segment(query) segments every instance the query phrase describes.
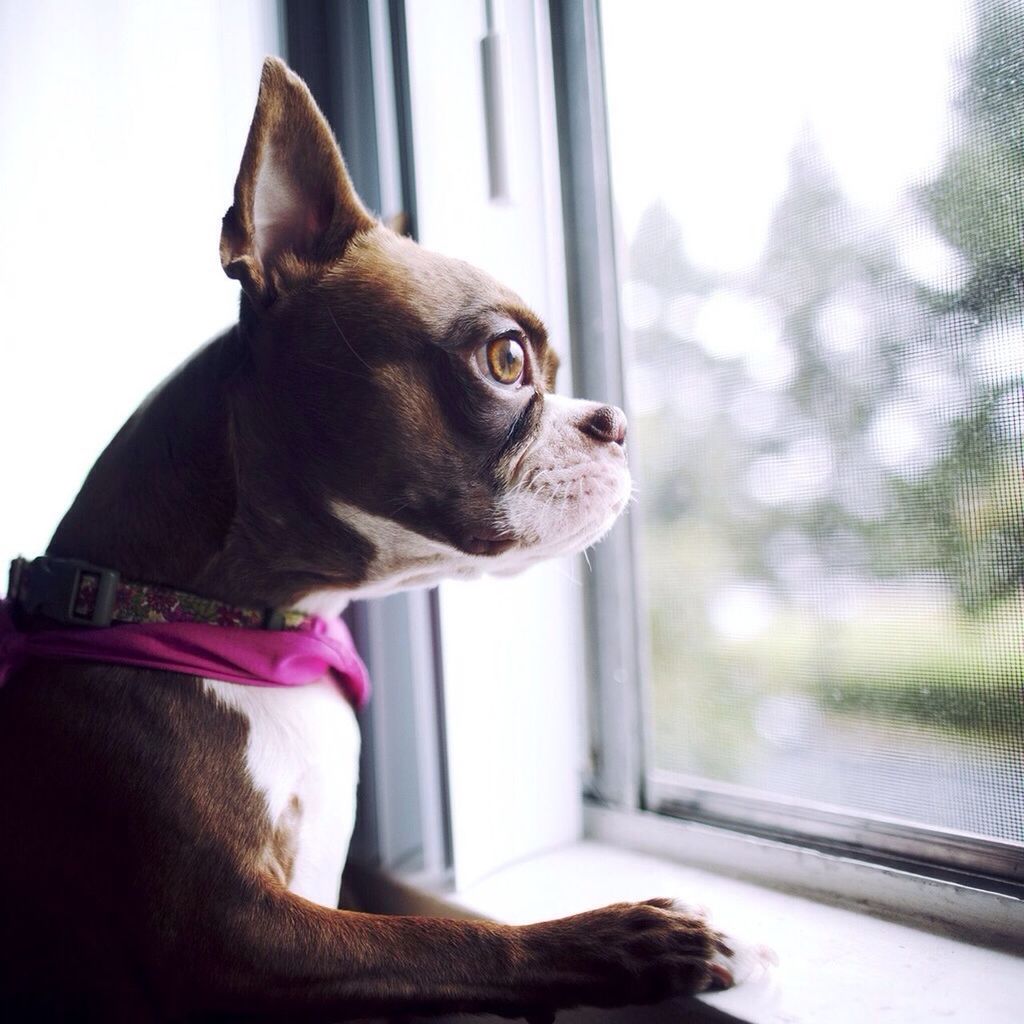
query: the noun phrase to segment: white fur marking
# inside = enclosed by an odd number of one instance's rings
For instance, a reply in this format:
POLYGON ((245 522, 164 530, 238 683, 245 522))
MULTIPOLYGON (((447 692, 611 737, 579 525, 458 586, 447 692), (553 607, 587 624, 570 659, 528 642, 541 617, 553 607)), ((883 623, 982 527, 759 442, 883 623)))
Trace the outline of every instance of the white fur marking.
POLYGON ((293 892, 328 907, 337 907, 340 881, 354 822, 360 739, 354 710, 334 682, 326 679, 302 686, 276 687, 248 686, 207 679, 204 687, 224 704, 246 717, 249 729, 246 760, 251 782, 265 798, 272 828, 288 808, 293 795, 302 803, 293 873, 288 888, 293 892))

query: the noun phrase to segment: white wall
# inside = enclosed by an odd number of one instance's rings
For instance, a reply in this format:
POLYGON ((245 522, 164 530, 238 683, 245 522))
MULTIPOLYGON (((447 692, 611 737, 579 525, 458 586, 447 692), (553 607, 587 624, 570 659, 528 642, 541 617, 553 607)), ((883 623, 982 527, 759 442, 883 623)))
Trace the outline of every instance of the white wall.
POLYGON ((276 5, 270 0, 178 0, 163 2, 27 0, 0 3, 0 565, 3 581, 11 557, 40 555, 99 451, 147 392, 198 346, 236 318, 238 286, 222 274, 218 256, 220 220, 228 204, 257 92, 261 59, 278 48, 276 5))

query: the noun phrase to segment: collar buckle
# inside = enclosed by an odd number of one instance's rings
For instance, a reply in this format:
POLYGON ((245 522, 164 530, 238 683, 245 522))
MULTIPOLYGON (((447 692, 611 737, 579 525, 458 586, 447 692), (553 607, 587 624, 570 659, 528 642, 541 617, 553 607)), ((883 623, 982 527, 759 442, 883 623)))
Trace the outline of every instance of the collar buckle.
POLYGON ((28 562, 25 558, 19 556, 11 561, 9 569, 7 597, 6 599, 13 604, 18 601, 19 593, 22 579, 28 562))
POLYGON ((285 618, 283 610, 278 608, 266 608, 264 611, 262 629, 269 631, 282 631, 285 627, 285 618))
POLYGON ((105 569, 80 560, 45 557, 41 557, 22 567, 16 572, 20 592, 11 595, 27 614, 40 614, 66 625, 101 627, 110 626, 114 615, 120 574, 116 570, 105 569), (89 594, 83 594, 83 585, 88 589, 89 594))

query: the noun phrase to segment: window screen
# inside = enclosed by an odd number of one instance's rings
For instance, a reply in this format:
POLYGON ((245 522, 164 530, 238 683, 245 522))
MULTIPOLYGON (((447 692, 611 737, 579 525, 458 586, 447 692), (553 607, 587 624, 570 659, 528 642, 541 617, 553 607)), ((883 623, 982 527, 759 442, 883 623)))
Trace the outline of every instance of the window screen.
POLYGON ((674 781, 1024 844, 1024 11, 1019 3, 954 0, 697 4, 606 0, 601 10, 614 201, 621 246, 619 263, 632 460, 638 479, 639 587, 647 630, 647 775, 669 794, 674 781))

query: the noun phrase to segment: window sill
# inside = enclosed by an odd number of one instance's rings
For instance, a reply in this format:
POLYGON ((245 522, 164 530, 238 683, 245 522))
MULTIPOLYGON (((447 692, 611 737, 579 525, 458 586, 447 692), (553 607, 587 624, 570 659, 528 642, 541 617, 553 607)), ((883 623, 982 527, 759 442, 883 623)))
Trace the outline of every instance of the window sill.
MULTIPOLYGON (((374 885, 376 910, 482 916, 519 924, 572 913, 611 902, 669 896, 710 907, 716 924, 740 938, 772 946, 780 963, 765 977, 684 1004, 688 1019, 738 1020, 759 1024, 861 1024, 865 1019, 910 1024, 937 1020, 1007 1024, 1018 1021, 1024 1000, 1024 962, 1020 957, 858 912, 593 841, 584 841, 519 862, 460 892, 442 894, 395 884, 374 885)), ((628 1012, 628 1019, 658 1020, 664 1013, 655 1008, 628 1012)))

